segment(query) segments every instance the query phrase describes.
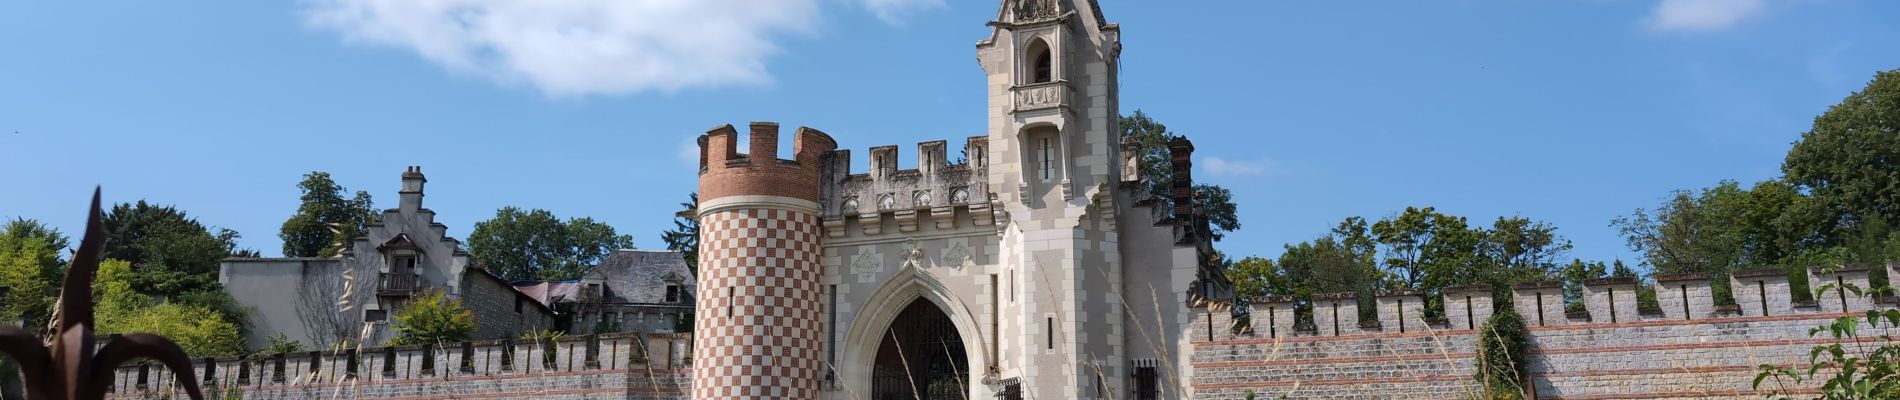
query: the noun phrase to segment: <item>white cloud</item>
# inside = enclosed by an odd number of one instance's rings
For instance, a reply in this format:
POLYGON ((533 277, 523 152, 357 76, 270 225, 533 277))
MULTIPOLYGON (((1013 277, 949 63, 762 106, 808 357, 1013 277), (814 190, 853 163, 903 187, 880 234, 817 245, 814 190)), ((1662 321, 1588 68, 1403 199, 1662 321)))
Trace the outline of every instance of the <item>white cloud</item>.
MULTIPOLYGON (((340 33, 347 41, 405 48, 451 70, 493 78, 508 83, 526 83, 552 96, 629 93, 737 84, 762 84, 772 81, 763 59, 779 51, 776 39, 782 35, 808 33, 817 26, 822 0, 305 0, 307 24, 340 33)), ((942 0, 853 0, 889 23, 903 14, 939 4, 942 0)))
POLYGON ((1663 31, 1712 31, 1725 29, 1762 14, 1766 7, 1766 0, 1661 0, 1648 20, 1648 26, 1652 29, 1663 31))
POLYGON ((1240 161, 1228 160, 1212 156, 1204 156, 1196 167, 1212 176, 1257 176, 1282 177, 1290 174, 1290 171, 1274 162, 1266 160, 1252 161, 1240 161))

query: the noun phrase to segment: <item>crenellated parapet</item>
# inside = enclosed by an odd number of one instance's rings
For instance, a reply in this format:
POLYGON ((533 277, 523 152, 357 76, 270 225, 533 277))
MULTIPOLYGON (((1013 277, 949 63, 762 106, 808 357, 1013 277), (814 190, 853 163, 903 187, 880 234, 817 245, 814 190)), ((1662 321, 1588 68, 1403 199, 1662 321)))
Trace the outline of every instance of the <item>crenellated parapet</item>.
POLYGON ((1580 285, 1582 309, 1569 309, 1563 293, 1565 284, 1555 281, 1533 282, 1514 285, 1510 302, 1494 302, 1495 289, 1488 285, 1450 286, 1439 291, 1444 309, 1444 320, 1425 319, 1425 293, 1408 290, 1381 291, 1373 296, 1373 320, 1360 320, 1360 296, 1351 292, 1313 294, 1309 298, 1266 296, 1249 301, 1250 328, 1216 331, 1213 340, 1313 336, 1321 337, 1410 333, 1434 330, 1474 330, 1482 327, 1498 307, 1514 308, 1528 327, 1547 328, 1638 325, 1688 321, 1759 320, 1764 317, 1823 318, 1900 305, 1893 297, 1872 298, 1841 289, 1848 285, 1868 291, 1873 268, 1886 268, 1891 276, 1900 276, 1900 262, 1881 265, 1860 265, 1794 270, 1779 267, 1736 270, 1727 275, 1736 304, 1716 307, 1711 273, 1659 274, 1652 278, 1658 309, 1640 309, 1637 290, 1641 282, 1633 278, 1585 279, 1580 285), (1809 273, 1816 301, 1795 303, 1789 273, 1809 273), (1293 310, 1303 307, 1311 309, 1310 320, 1301 320, 1293 310))
POLYGON ((838 146, 829 135, 815 129, 802 127, 796 131, 792 159, 778 159, 779 124, 770 122, 753 122, 749 127, 748 153, 738 152, 738 131, 730 124, 713 128, 700 137, 700 185, 699 198, 703 204, 722 199, 747 196, 755 200, 767 197, 798 200, 811 203, 797 205, 813 208, 819 197, 819 178, 822 161, 826 155, 838 146))
POLYGON ((914 169, 898 169, 899 147, 894 145, 869 148, 871 170, 863 173, 852 172, 853 158, 850 150, 837 150, 826 153, 821 169, 820 212, 830 236, 844 236, 847 219, 859 220, 865 235, 882 234, 884 216, 893 217, 900 232, 915 231, 920 223, 929 223, 942 230, 958 226, 957 215, 960 210, 969 213, 969 223, 978 226, 995 225, 997 216, 988 184, 988 138, 983 136, 967 138, 960 160, 952 161, 947 155, 947 142, 940 140, 917 144, 918 167, 914 169), (919 220, 927 214, 928 220, 919 220))

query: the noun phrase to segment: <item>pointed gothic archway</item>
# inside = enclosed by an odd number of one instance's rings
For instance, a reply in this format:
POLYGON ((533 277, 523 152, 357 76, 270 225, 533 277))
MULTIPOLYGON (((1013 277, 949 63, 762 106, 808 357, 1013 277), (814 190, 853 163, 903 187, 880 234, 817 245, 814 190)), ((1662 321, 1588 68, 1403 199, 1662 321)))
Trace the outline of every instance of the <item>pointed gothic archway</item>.
POLYGON ((961 336, 949 316, 928 300, 920 298, 914 300, 899 313, 883 336, 873 364, 872 400, 964 400, 969 389, 968 360, 964 352, 961 336))
MULTIPOLYGON (((964 355, 953 367, 963 380, 963 394, 944 397, 961 400, 990 398, 993 387, 981 383, 981 370, 992 362, 987 360, 989 345, 975 318, 976 314, 945 286, 927 273, 912 266, 901 269, 872 292, 850 319, 851 323, 846 327, 839 347, 840 357, 836 366, 842 390, 861 400, 874 400, 883 398, 871 396, 877 386, 877 367, 886 342, 897 329, 898 344, 915 342, 903 333, 905 325, 916 325, 911 316, 929 315, 931 329, 951 332, 955 337, 934 337, 945 343, 935 346, 935 354, 945 353, 946 344, 952 354, 964 355), (926 306, 929 313, 911 310, 926 306)), ((947 357, 937 367, 941 369, 951 368, 948 361, 956 357, 947 357)), ((908 390, 896 398, 915 400, 908 390)), ((883 364, 903 368, 902 362, 883 364)), ((910 349, 905 351, 903 358, 911 357, 910 349)))

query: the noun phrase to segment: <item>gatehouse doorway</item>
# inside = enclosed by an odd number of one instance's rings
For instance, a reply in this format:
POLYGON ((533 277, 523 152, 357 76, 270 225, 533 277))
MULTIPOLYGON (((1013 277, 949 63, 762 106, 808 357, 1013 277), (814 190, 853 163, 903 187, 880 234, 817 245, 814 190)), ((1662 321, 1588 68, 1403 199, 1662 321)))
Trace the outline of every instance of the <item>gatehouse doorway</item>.
POLYGON ((970 384, 969 365, 961 336, 951 319, 936 305, 922 297, 914 300, 900 312, 883 335, 873 365, 872 400, 964 400, 970 384))

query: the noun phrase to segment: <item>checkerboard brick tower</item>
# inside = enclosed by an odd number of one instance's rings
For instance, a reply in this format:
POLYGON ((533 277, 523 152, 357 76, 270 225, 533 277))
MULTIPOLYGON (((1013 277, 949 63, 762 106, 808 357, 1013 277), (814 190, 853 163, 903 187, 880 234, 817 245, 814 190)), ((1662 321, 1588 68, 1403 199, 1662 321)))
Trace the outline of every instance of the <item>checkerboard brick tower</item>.
POLYGON ((779 125, 757 121, 750 126, 750 152, 737 153, 737 131, 730 125, 716 127, 701 137, 700 204, 701 243, 699 300, 697 304, 692 397, 700 399, 754 398, 791 399, 817 399, 822 360, 819 356, 821 338, 819 241, 822 234, 817 216, 818 174, 820 156, 837 148, 835 141, 822 132, 802 127, 795 136, 794 159, 777 159, 779 125))

